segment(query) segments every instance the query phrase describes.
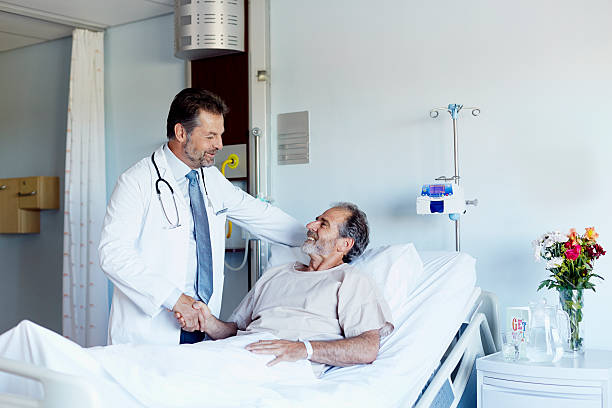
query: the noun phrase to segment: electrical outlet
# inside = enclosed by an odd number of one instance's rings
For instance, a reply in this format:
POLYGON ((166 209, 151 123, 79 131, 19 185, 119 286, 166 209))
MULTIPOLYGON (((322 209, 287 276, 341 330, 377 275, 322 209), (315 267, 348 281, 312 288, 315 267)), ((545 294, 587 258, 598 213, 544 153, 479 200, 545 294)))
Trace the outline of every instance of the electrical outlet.
POLYGON ((228 179, 239 178, 247 178, 248 161, 246 144, 239 144, 235 145, 224 145, 223 149, 217 152, 215 156, 215 166, 221 171, 222 164, 228 158, 230 154, 235 154, 238 156, 239 160, 238 166, 234 169, 233 169, 226 165, 225 171, 225 175, 228 179))

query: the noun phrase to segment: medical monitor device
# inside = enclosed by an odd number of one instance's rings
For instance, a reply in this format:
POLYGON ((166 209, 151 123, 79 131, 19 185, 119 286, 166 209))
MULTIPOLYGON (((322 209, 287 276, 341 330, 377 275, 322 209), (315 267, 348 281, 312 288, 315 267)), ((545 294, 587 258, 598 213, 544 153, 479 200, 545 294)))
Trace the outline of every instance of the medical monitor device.
POLYGON ((426 184, 422 186, 421 195, 417 197, 416 204, 417 214, 423 215, 430 214, 447 214, 452 215, 456 214, 457 217, 465 212, 466 206, 463 190, 457 183, 443 183, 441 184, 426 184))
POLYGON ((461 110, 464 109, 471 110, 472 116, 478 116, 480 113, 480 109, 476 107, 465 107, 460 104, 450 104, 446 107, 439 107, 431 109, 429 113, 431 118, 437 118, 440 112, 448 112, 452 119, 453 128, 454 176, 450 177, 441 176, 435 180, 442 182, 437 184, 429 184, 423 185, 421 194, 417 199, 417 214, 448 214, 450 219, 455 222, 455 243, 456 251, 460 252, 460 215, 466 212, 466 205, 477 205, 478 201, 477 199, 465 201, 462 189, 458 187, 460 178, 459 173, 457 121, 461 110))

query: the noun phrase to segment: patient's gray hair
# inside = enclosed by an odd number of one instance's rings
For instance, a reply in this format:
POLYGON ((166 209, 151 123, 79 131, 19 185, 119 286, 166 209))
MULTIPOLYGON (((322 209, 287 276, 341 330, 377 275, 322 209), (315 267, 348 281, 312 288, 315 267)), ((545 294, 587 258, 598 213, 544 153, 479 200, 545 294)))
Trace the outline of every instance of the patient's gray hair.
POLYGON ((342 258, 344 262, 349 263, 363 253, 369 243, 369 228, 366 214, 362 211, 354 204, 347 202, 341 202, 332 204, 334 208, 341 208, 349 213, 344 223, 339 228, 339 236, 342 238, 351 238, 354 240, 354 244, 350 251, 342 258))

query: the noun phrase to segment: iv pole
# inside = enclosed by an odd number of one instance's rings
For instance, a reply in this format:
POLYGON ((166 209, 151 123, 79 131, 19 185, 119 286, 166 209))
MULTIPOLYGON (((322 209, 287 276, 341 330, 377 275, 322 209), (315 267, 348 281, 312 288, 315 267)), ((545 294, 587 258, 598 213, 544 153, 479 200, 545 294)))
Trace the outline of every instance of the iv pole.
MULTIPOLYGON (((445 111, 449 113, 452 119, 453 129, 454 161, 454 176, 452 177, 441 176, 435 179, 437 181, 450 181, 459 184, 460 177, 459 174, 458 151, 458 142, 457 121, 459 112, 463 109, 471 110, 472 116, 478 116, 480 113, 480 109, 476 107, 464 107, 463 105, 455 104, 450 104, 446 107, 440 107, 431 109, 429 113, 431 118, 437 118, 440 111, 445 111)), ((460 221, 459 217, 454 218, 450 217, 455 223, 455 235, 456 251, 460 252, 460 221)), ((477 205, 479 200, 475 199, 473 200, 466 200, 466 205, 477 205)))

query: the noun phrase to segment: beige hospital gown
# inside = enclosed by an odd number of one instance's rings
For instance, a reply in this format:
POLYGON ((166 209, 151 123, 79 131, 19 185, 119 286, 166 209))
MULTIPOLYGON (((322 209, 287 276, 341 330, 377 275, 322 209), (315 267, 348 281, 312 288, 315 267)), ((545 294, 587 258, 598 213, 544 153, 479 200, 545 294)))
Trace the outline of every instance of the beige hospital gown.
MULTIPOLYGON (((334 340, 353 337, 370 330, 379 329, 382 337, 390 334, 393 328, 389 307, 370 278, 347 264, 323 271, 298 271, 292 263, 269 269, 258 281, 233 313, 228 320, 237 323, 239 334, 267 332, 287 340, 334 340)), ((312 364, 316 373, 320 374, 325 366, 312 364)))

